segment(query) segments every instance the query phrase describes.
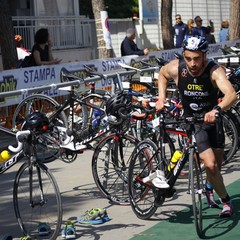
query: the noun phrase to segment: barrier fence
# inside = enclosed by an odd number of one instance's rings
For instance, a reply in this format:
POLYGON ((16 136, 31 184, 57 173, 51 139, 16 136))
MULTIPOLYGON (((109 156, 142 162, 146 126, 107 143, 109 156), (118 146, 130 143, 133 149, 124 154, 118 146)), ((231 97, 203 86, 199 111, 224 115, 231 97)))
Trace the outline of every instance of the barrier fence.
MULTIPOLYGON (((124 63, 133 66, 137 65, 139 60, 138 56, 133 55, 119 58, 109 59, 99 59, 91 61, 81 62, 67 63, 56 65, 36 67, 4 71, 0 73, 0 123, 6 127, 11 128, 11 120, 14 112, 19 101, 23 99, 30 94, 47 91, 55 93, 51 96, 54 98, 60 103, 65 100, 62 95, 66 95, 67 93, 61 95, 55 90, 65 86, 84 85, 84 82, 100 82, 97 88, 105 89, 110 91, 113 81, 119 81, 118 87, 122 88, 121 81, 125 76, 137 74, 137 70, 130 70, 126 71, 119 66, 119 63, 124 63), (74 81, 70 82, 65 82, 59 83, 61 80, 60 72, 62 67, 65 67, 72 72, 77 73, 80 77, 83 69, 83 65, 87 65, 93 67, 108 80, 103 81, 101 77, 90 77, 74 81), (21 95, 17 100, 16 96, 20 96, 21 95), (14 86, 17 90, 14 90, 14 86)), ((211 58, 226 66, 232 65, 239 66, 239 61, 240 55, 239 50, 237 53, 225 55, 217 54, 221 48, 222 44, 215 44, 211 45, 209 58, 211 58)), ((147 60, 151 63, 156 57, 165 59, 166 60, 170 60, 175 58, 175 53, 177 52, 181 54, 182 49, 173 49, 169 50, 159 51, 150 53, 147 60)), ((240 39, 235 41, 228 41, 223 44, 229 47, 240 43, 240 39)), ((148 68, 142 71, 143 73, 156 71, 156 67, 154 68, 148 68)))
MULTIPOLYGON (((111 79, 112 85, 101 88, 105 90, 114 92, 116 89, 123 90, 122 80, 137 73, 137 70, 130 70, 126 71, 122 69, 122 72, 119 71, 111 73, 106 74, 102 74, 103 77, 99 76, 91 77, 84 79, 75 80, 70 82, 66 82, 60 83, 41 86, 32 88, 16 90, 17 91, 0 92, 0 98, 8 98, 8 97, 21 95, 26 96, 34 94, 43 92, 49 90, 54 90, 63 88, 73 86, 77 88, 81 85, 92 82, 96 82, 100 80, 104 77, 104 79, 111 79)), ((1 107, 0 114, 0 121, 3 126, 7 128, 11 128, 12 127, 11 123, 14 112, 18 104, 14 104, 6 107, 1 107)), ((66 89, 65 94, 58 96, 53 97, 57 102, 61 104, 65 99, 67 95, 66 89)), ((156 67, 151 67, 142 70, 143 73, 156 71, 156 67)))

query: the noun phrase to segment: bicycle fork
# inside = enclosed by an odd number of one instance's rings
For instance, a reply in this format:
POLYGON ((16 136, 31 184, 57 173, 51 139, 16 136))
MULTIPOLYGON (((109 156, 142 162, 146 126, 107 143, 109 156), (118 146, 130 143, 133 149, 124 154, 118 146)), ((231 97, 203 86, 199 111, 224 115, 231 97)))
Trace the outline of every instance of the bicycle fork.
POLYGON ((48 201, 44 199, 43 187, 41 174, 40 169, 37 164, 36 162, 32 162, 34 163, 30 163, 29 168, 29 175, 30 199, 30 205, 33 209, 36 206, 42 206, 48 201), (37 185, 39 189, 38 190, 40 193, 39 199, 38 201, 34 201, 33 198, 33 190, 34 192, 33 185, 33 168, 36 167, 37 175, 37 185))

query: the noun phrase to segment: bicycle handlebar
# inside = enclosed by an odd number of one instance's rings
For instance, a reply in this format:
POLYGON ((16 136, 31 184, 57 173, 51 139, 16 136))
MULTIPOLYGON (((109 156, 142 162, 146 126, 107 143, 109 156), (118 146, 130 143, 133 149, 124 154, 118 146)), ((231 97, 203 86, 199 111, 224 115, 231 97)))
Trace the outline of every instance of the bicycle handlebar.
POLYGON ((12 152, 16 153, 22 150, 23 142, 22 144, 22 139, 27 136, 31 134, 31 131, 29 130, 23 130, 25 131, 21 131, 17 132, 16 137, 17 143, 18 141, 18 146, 16 147, 14 147, 11 145, 8 146, 8 149, 12 152))

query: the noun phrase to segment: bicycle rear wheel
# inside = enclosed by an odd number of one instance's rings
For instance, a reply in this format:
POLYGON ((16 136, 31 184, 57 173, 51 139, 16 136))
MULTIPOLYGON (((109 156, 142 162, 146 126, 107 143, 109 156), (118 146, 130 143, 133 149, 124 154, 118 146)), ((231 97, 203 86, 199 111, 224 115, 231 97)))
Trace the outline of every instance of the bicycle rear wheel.
POLYGON ((194 148, 190 149, 189 160, 189 166, 190 182, 190 186, 192 201, 192 205, 194 218, 195 226, 197 233, 200 238, 203 236, 202 211, 202 202, 204 186, 202 177, 202 173, 200 168, 200 164, 198 164, 197 160, 194 155, 195 153, 194 148))
POLYGON ((29 166, 27 162, 21 166, 16 175, 13 192, 14 208, 17 220, 20 227, 24 235, 29 236, 33 239, 56 239, 59 233, 61 228, 62 216, 62 206, 60 193, 55 179, 47 167, 41 163, 35 163, 29 166), (48 232, 47 236, 41 237, 38 228, 40 223, 45 224, 50 227, 49 234, 48 232))
MULTIPOLYGON (((13 115, 12 124, 12 128, 19 130, 21 130, 22 126, 22 125, 25 121, 27 115, 36 111, 40 111, 46 114, 46 115, 49 119, 54 112, 59 108, 59 103, 52 98, 43 94, 35 94, 29 96, 20 102, 17 107, 13 115)), ((56 126, 62 126, 67 127, 68 125, 67 119, 65 114, 62 112, 52 120, 52 123, 56 126)))
POLYGON ((131 206, 133 211, 138 218, 143 219, 149 219, 156 211, 158 207, 163 203, 165 199, 164 190, 159 189, 155 187, 150 183, 143 183, 142 178, 149 176, 150 172, 157 169, 163 169, 157 147, 155 143, 148 139, 140 142, 135 149, 133 153, 129 167, 129 197, 131 206))
POLYGON ((238 122, 237 124, 235 120, 234 119, 235 116, 229 111, 227 111, 222 114, 222 116, 223 126, 225 138, 224 157, 223 161, 223 165, 231 161, 238 149, 239 145, 239 135, 240 137, 238 122))
MULTIPOLYGON (((12 127, 17 130, 21 130, 22 126, 25 121, 27 115, 32 113, 36 111, 40 111, 46 114, 47 118, 51 119, 52 114, 56 112, 60 105, 52 98, 48 96, 41 94, 37 94, 29 96, 19 103, 13 115, 12 123, 12 127)), ((68 124, 66 116, 64 112, 60 112, 54 119, 50 120, 55 127, 52 131, 41 135, 38 139, 37 149, 37 153, 38 159, 42 160, 45 163, 50 162, 54 160, 59 156, 60 152, 59 141, 58 143, 59 138, 59 134, 57 126, 66 127, 67 129, 68 124)))
POLYGON ((94 180, 101 193, 112 202, 116 204, 125 205, 129 205, 128 190, 128 169, 131 155, 134 148, 137 144, 138 140, 132 136, 127 134, 123 135, 117 135, 114 133, 109 135, 102 139, 96 148, 93 155, 92 160, 92 172, 94 180))

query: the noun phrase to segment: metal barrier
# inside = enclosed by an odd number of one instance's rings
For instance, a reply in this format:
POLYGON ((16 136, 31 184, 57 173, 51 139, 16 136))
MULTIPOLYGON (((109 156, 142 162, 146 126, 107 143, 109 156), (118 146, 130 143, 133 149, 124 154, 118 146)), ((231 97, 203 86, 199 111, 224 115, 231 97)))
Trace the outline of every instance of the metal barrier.
MULTIPOLYGON (((0 98, 15 96, 22 95, 28 95, 41 92, 48 90, 53 90, 65 87, 72 86, 78 87, 82 84, 93 82, 95 82, 100 80, 103 78, 100 76, 95 76, 93 77, 89 77, 83 80, 83 79, 76 80, 68 82, 59 83, 57 84, 53 84, 37 87, 26 89, 22 89, 14 91, 4 92, 0 92, 0 98)), ((123 90, 122 81, 124 77, 131 76, 137 73, 139 71, 135 70, 129 70, 127 71, 123 69, 121 70, 123 71, 119 70, 116 72, 106 74, 102 74, 102 76, 106 79, 112 79, 114 84, 110 87, 113 93, 116 89, 123 90)), ((5 126, 3 127, 11 128, 11 122, 13 114, 17 106, 18 105, 13 105, 6 107, 2 107, 0 113, 0 122, 5 126)), ((142 73, 151 72, 156 71, 156 67, 151 67, 141 70, 142 73)), ((62 100, 60 97, 55 97, 58 102, 62 100)))

